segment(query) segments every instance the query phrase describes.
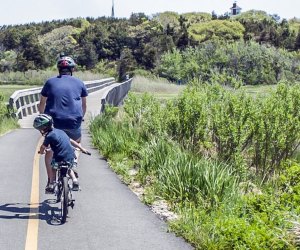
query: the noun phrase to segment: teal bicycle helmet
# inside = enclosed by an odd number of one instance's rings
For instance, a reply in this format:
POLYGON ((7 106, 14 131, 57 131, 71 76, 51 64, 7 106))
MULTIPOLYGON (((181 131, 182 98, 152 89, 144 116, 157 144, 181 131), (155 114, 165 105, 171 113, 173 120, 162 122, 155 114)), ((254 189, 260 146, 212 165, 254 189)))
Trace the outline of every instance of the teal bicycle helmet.
POLYGON ((51 130, 51 129, 53 125, 53 120, 51 116, 46 114, 40 114, 34 119, 33 126, 34 128, 38 130, 48 131, 51 130))

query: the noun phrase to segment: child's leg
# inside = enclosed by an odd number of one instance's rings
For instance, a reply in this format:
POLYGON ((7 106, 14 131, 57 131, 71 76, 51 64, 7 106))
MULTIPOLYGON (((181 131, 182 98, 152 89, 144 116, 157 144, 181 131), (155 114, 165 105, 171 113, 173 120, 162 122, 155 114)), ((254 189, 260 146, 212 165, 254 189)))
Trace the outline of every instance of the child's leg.
POLYGON ((55 171, 52 169, 51 164, 52 159, 53 155, 53 151, 51 150, 47 150, 45 156, 45 161, 46 169, 49 181, 51 183, 55 181, 55 171))
POLYGON ((73 170, 71 169, 70 168, 69 173, 70 177, 72 178, 73 182, 76 181, 77 181, 77 179, 73 170))
POLYGON ((74 191, 78 191, 79 189, 79 182, 75 175, 73 170, 71 169, 69 172, 69 174, 73 181, 73 185, 72 190, 74 191))

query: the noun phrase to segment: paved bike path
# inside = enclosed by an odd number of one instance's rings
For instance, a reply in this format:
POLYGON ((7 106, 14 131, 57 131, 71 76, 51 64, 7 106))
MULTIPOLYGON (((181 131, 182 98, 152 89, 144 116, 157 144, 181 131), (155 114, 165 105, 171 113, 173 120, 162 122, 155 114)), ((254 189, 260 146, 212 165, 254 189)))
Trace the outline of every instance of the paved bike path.
MULTIPOLYGON (((39 199, 37 245, 36 249, 45 250, 56 248, 62 250, 76 249, 85 250, 145 250, 161 250, 192 249, 192 247, 173 234, 167 232, 167 225, 150 211, 148 207, 141 203, 138 199, 108 166, 106 161, 102 159, 100 154, 91 146, 91 139, 86 129, 84 129, 82 144, 92 152, 92 156, 81 155, 79 159, 80 182, 82 190, 74 194, 76 202, 74 209, 70 211, 70 216, 66 224, 61 225, 55 220, 56 206, 53 202, 54 195, 44 195, 44 189, 46 182, 46 176, 43 156, 39 161, 39 199)), ((25 249, 25 244, 28 234, 35 234, 28 231, 29 211, 34 154, 40 137, 38 132, 33 129, 19 129, 0 137, 0 155, 1 159, 0 170, 1 189, 0 196, 0 250, 25 249)))
POLYGON ((29 206, 31 189, 32 171, 34 152, 37 144, 39 136, 36 131, 24 129, 18 129, 0 137, 0 220, 0 250, 24 249, 29 216, 29 206))

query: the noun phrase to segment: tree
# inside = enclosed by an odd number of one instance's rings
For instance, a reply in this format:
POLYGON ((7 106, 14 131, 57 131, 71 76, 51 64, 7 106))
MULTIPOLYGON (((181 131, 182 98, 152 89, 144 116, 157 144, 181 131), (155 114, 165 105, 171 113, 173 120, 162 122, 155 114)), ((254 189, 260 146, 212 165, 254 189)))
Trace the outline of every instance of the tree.
POLYGON ((17 49, 20 43, 21 37, 21 31, 16 28, 12 28, 7 30, 4 32, 3 44, 6 49, 6 50, 10 50, 17 49))
POLYGON ((78 64, 79 64, 86 67, 87 70, 93 69, 96 64, 97 64, 98 60, 98 56, 96 52, 96 48, 94 44, 90 42, 88 42, 84 44, 84 45, 80 52, 80 53, 77 59, 78 64))
POLYGON ((299 26, 298 34, 296 38, 295 45, 295 50, 299 50, 300 48, 300 28, 299 26))
POLYGON ((123 81, 127 78, 126 77, 127 74, 132 75, 133 70, 137 67, 136 62, 134 58, 130 49, 128 48, 124 48, 122 51, 120 58, 118 62, 118 75, 119 81, 123 81))
POLYGON ((134 26, 139 25, 148 20, 150 19, 143 13, 132 13, 129 19, 129 21, 130 25, 134 26))
POLYGON ((218 19, 217 15, 215 11, 212 11, 212 20, 214 20, 218 19))
POLYGON ((219 20, 213 20, 208 22, 202 23, 198 23, 190 26, 188 30, 189 33, 192 38, 196 44, 199 43, 209 40, 225 40, 230 41, 239 40, 243 38, 243 34, 245 30, 243 26, 238 22, 237 21, 219 20))
POLYGON ((26 31, 21 39, 20 45, 22 46, 23 50, 22 56, 28 63, 28 64, 25 68, 25 70, 30 69, 36 69, 43 68, 48 65, 47 64, 45 57, 46 52, 44 48, 40 45, 38 38, 38 37, 35 31, 27 30, 29 31, 26 31))
POLYGON ((8 71, 12 71, 16 63, 17 55, 18 54, 14 51, 10 50, 11 51, 6 51, 2 53, 0 53, 1 54, 0 59, 0 71, 3 72, 8 71))

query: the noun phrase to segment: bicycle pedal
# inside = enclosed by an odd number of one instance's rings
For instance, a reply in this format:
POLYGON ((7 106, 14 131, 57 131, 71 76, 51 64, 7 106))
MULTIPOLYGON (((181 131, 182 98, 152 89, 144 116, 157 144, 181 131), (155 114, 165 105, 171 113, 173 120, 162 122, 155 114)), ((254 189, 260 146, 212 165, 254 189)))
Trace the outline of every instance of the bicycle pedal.
POLYGON ((69 202, 68 206, 71 206, 72 210, 74 208, 75 204, 75 200, 73 199, 69 202))

